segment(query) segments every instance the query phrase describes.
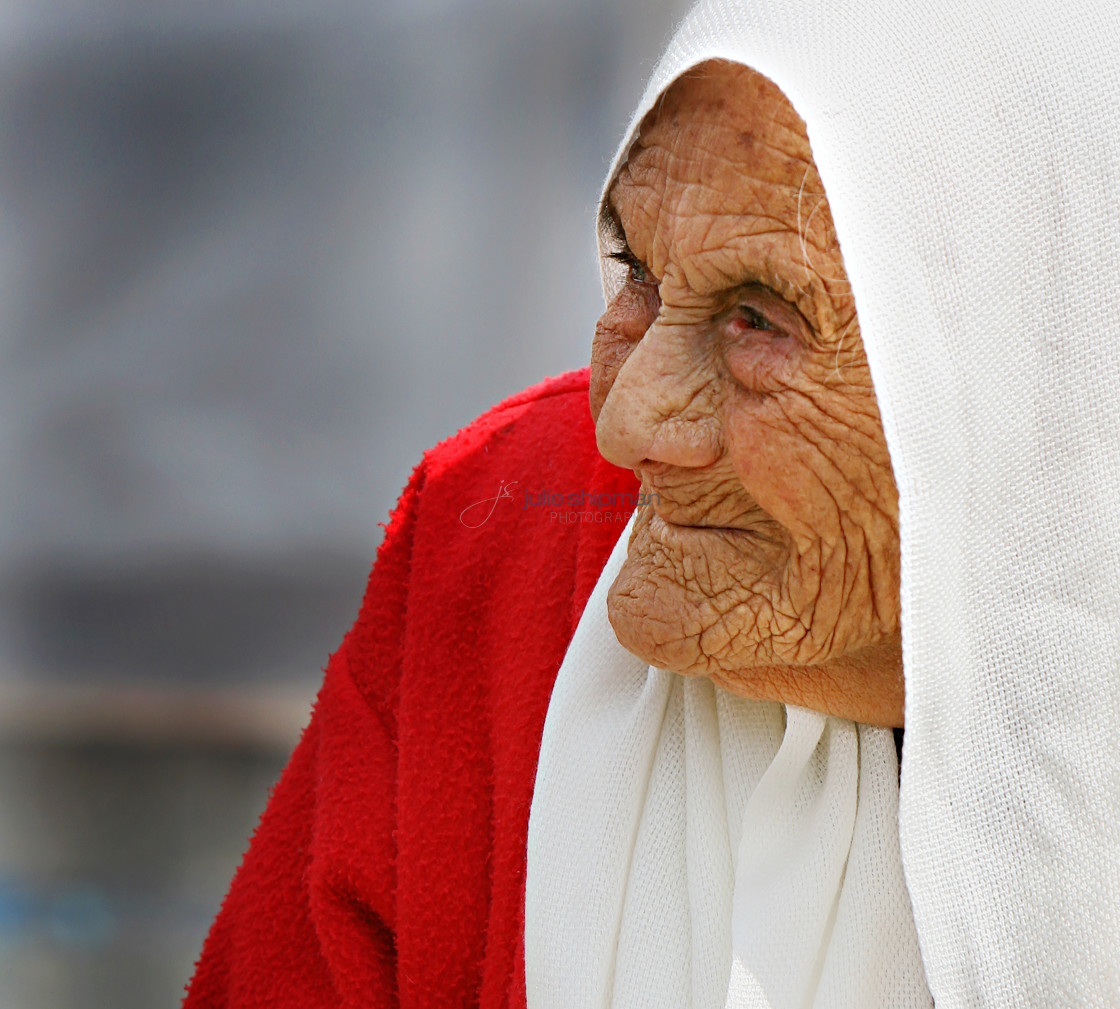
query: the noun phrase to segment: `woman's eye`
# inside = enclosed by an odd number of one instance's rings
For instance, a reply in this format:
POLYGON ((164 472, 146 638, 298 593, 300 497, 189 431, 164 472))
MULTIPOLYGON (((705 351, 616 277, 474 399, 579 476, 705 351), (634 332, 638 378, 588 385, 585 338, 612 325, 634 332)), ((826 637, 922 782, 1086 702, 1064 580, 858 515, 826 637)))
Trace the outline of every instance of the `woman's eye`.
POLYGON ((627 267, 627 284, 649 287, 658 287, 658 282, 651 272, 633 253, 627 245, 608 254, 611 258, 627 267))
POLYGON ((777 329, 767 318, 758 311, 750 306, 743 305, 739 307, 739 318, 745 324, 745 328, 764 331, 773 331, 777 329))

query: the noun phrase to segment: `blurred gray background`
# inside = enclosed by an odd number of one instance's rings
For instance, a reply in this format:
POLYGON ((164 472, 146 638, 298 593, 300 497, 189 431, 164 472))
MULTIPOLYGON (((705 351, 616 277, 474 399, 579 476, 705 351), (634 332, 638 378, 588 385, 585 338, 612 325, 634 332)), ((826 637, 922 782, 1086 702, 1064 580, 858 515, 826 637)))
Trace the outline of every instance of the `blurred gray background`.
POLYGON ((275 779, 304 722, 324 664, 355 616, 387 513, 421 452, 505 396, 545 376, 583 365, 600 303, 592 236, 593 207, 610 154, 684 0, 391 0, 384 2, 25 0, 0 10, 0 1005, 5 1009, 124 1009, 177 1005, 204 935, 275 779))

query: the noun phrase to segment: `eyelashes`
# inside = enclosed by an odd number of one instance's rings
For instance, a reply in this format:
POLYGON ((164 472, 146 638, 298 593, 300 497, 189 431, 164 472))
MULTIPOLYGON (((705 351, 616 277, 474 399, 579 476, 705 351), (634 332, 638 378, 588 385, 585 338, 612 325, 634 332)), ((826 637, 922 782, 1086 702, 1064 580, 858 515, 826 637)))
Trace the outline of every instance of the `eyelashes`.
POLYGON ((628 246, 624 245, 623 246, 608 253, 608 258, 628 266, 641 265, 633 253, 628 246))
POLYGON ((644 285, 655 286, 657 283, 651 272, 636 256, 624 242, 621 247, 607 254, 609 258, 626 266, 628 271, 628 280, 633 283, 644 285))
POLYGON ((777 332, 779 328, 763 313, 749 305, 739 305, 738 310, 741 314, 740 318, 751 329, 762 331, 772 331, 777 332))
POLYGON ((656 287, 658 282, 649 269, 633 252, 629 245, 625 231, 613 207, 608 203, 602 214, 601 223, 605 233, 606 242, 612 249, 606 253, 608 258, 626 267, 628 282, 649 287, 656 287))

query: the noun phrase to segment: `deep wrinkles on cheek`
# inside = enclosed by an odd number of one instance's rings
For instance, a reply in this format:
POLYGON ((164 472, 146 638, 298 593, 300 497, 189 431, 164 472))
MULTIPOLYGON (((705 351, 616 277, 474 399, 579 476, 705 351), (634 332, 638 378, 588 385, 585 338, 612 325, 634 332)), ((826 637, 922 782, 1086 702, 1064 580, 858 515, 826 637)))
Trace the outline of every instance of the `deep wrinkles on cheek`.
POLYGON ((882 509, 868 492, 875 463, 863 453, 863 446, 854 441, 849 442, 833 438, 814 423, 816 418, 799 418, 797 422, 799 431, 805 442, 816 450, 810 457, 814 474, 821 485, 836 501, 842 512, 869 528, 874 523, 883 522, 893 527, 892 516, 882 509))
POLYGON ((852 626, 847 629, 847 638, 857 640, 874 640, 883 628, 877 626, 879 617, 874 604, 872 584, 873 551, 861 527, 856 526, 846 537, 850 545, 842 607, 846 608, 850 599, 855 602, 855 619, 852 626))
POLYGON ((877 412, 873 404, 867 412, 853 411, 851 399, 842 404, 844 417, 832 409, 834 396, 813 397, 800 391, 790 390, 790 395, 778 399, 787 422, 818 454, 824 472, 828 472, 827 486, 849 488, 844 504, 867 516, 867 523, 882 521, 892 529, 897 529, 897 500, 892 479, 887 479, 891 493, 885 498, 878 492, 883 478, 876 480, 876 476, 884 472, 889 476, 889 458, 880 437, 875 436, 877 412), (868 430, 862 430, 858 421, 863 421, 868 430))
POLYGON ((771 626, 775 653, 796 649, 796 662, 813 663, 826 657, 832 650, 843 651, 851 642, 874 641, 895 626, 895 613, 889 602, 892 572, 895 566, 889 546, 895 530, 890 516, 878 511, 852 479, 851 470, 838 465, 831 455, 841 444, 825 438, 818 446, 807 436, 803 422, 798 431, 809 448, 807 456, 798 465, 804 496, 816 502, 814 524, 794 535, 791 554, 774 603, 798 618, 800 625, 792 635, 787 629, 771 626), (886 549, 875 550, 875 542, 888 544, 886 549))
MULTIPOLYGON (((839 572, 842 582, 842 604, 835 619, 855 619, 857 623, 870 624, 861 619, 878 609, 871 585, 872 573, 881 570, 889 572, 894 566, 894 553, 890 548, 897 534, 894 516, 882 511, 853 477, 852 467, 840 466, 826 451, 818 451, 811 457, 807 468, 816 485, 815 496, 819 502, 830 502, 828 522, 816 531, 816 540, 823 551, 847 557, 847 564, 839 572), (863 592, 854 591, 857 585, 863 585, 863 592), (852 575, 853 564, 859 570, 852 575)), ((822 574, 822 585, 814 591, 830 589, 822 574)), ((844 451, 844 446, 830 445, 835 450, 844 451)))
MULTIPOLYGON (((874 643, 897 627, 897 609, 877 591, 877 577, 892 583, 890 560, 880 565, 875 548, 863 527, 837 506, 840 534, 830 541, 820 540, 803 545, 790 559, 787 581, 791 604, 808 630, 805 643, 812 648, 798 655, 798 661, 809 663, 818 661, 832 652, 842 653, 854 643, 862 645, 874 643)), ((898 585, 894 581, 894 596, 898 585)))

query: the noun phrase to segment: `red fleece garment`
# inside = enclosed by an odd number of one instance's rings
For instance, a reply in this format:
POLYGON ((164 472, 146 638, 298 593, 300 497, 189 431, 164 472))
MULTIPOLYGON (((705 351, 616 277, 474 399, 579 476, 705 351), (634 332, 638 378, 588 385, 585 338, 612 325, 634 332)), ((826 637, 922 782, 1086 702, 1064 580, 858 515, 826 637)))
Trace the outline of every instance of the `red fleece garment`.
POLYGON ((268 805, 202 952, 184 1007, 300 1009, 444 1006, 525 1007, 523 932, 526 834, 541 735, 553 682, 584 605, 634 504, 636 478, 600 459, 588 406, 587 370, 551 379, 508 400, 424 456, 398 503, 377 558, 358 620, 330 661, 310 722, 268 805), (614 502, 592 495, 630 495, 614 502))

